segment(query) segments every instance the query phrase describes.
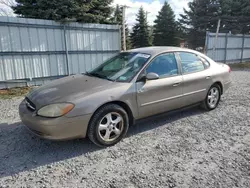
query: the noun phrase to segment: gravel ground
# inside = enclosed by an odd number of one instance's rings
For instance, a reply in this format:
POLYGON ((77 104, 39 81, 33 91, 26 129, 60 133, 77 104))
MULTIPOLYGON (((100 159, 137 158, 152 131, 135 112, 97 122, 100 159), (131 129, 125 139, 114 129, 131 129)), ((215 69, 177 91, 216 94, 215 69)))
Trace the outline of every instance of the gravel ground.
POLYGON ((216 110, 209 112, 194 108, 175 113, 166 114, 143 121, 130 128, 128 135, 123 141, 110 148, 101 149, 93 145, 90 141, 81 139, 72 141, 54 142, 40 139, 27 132, 25 128, 19 121, 17 107, 21 99, 0 100, 0 187, 109 187, 113 188, 134 187, 188 187, 192 188, 201 187, 223 187, 227 188, 238 187, 250 188, 250 71, 234 71, 232 75, 234 84, 222 99, 221 103, 216 110))

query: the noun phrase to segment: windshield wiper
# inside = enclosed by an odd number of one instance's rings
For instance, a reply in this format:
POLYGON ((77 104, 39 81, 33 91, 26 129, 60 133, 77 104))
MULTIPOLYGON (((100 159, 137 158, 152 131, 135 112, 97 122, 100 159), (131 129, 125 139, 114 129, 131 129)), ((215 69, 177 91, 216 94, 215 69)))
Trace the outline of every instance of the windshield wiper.
POLYGON ((92 76, 104 79, 111 81, 115 81, 114 80, 107 77, 103 75, 97 74, 99 73, 94 73, 86 72, 86 75, 91 76, 92 76))
POLYGON ((85 73, 81 73, 89 76, 91 76, 91 73, 90 73, 86 71, 85 73))

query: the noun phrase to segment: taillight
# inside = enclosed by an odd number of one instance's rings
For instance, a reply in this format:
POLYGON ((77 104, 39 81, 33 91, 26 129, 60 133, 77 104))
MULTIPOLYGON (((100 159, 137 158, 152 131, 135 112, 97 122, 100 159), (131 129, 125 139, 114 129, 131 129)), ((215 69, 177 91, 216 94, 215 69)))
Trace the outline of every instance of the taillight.
POLYGON ((229 73, 231 72, 231 67, 228 65, 224 64, 224 67, 225 65, 229 73))

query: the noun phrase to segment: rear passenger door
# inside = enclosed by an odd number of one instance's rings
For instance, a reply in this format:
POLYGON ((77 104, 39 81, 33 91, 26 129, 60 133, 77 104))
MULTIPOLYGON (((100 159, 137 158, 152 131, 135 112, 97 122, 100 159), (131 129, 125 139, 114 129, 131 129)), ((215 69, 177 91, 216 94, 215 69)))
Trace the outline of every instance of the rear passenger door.
POLYGON ((179 57, 179 60, 181 65, 181 69, 183 77, 183 97, 185 105, 188 105, 196 103, 201 101, 205 99, 207 92, 207 88, 211 86, 212 84, 211 73, 209 69, 209 62, 202 58, 196 54, 188 52, 177 52, 177 57, 179 57))

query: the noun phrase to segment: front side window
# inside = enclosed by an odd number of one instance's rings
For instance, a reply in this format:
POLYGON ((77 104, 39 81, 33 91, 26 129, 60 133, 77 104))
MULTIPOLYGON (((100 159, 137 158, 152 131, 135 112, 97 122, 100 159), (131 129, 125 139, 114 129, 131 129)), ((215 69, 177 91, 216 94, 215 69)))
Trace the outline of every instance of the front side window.
POLYGON ((185 75, 185 73, 189 73, 201 71, 205 69, 204 65, 201 59, 196 55, 192 53, 184 52, 178 52, 178 53, 180 57, 182 69, 182 71, 185 75))
POLYGON ((168 54, 163 54, 158 56, 152 60, 152 61, 146 69, 146 73, 154 73, 158 74, 160 78, 162 78, 164 77, 178 75, 178 71, 177 62, 174 53, 166 53, 168 54))
POLYGON ((136 52, 124 52, 119 54, 108 60, 93 70, 87 73, 88 75, 102 78, 114 81, 123 82, 128 82, 138 73, 148 60, 150 57, 150 55, 136 52))

